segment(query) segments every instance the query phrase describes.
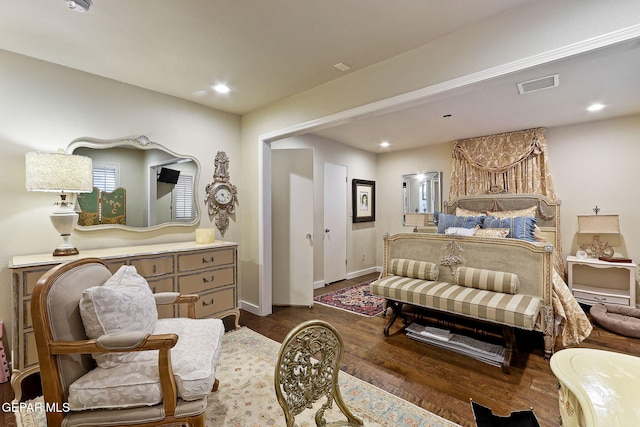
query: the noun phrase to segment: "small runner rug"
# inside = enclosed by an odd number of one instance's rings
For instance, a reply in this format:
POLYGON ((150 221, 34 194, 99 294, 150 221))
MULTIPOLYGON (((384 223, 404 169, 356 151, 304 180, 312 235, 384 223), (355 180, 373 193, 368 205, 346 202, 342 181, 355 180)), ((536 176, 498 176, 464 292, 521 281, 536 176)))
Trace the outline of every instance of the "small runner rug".
POLYGON ((384 298, 370 294, 369 281, 314 297, 314 302, 324 305, 355 313, 361 315, 371 317, 378 315, 384 311, 384 298))
MULTIPOLYGON (((245 327, 244 327, 228 333, 224 336, 221 358, 216 371, 216 376, 220 382, 218 391, 209 395, 206 417, 206 427, 246 427, 281 426, 285 425, 284 415, 276 397, 273 381, 273 373, 280 344, 245 327)), ((458 425, 399 398, 385 391, 348 374, 340 371, 339 378, 341 391, 347 404, 352 411, 363 418, 367 427, 459 427, 458 425)), ((43 412, 16 413, 18 427, 45 427, 46 423, 43 412)), ((295 419, 300 427, 314 427, 313 411, 305 411, 295 419)), ((327 421, 343 420, 336 404, 331 411, 326 413, 327 421)))

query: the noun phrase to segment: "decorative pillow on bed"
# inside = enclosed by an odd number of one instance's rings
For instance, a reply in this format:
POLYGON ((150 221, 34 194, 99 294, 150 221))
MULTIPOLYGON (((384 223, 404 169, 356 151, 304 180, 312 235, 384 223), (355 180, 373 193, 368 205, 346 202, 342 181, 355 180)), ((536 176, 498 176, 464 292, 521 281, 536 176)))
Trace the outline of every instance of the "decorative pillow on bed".
POLYGON ((472 236, 479 230, 479 226, 477 226, 473 228, 455 227, 450 227, 445 230, 445 234, 450 235, 471 236, 472 236))
POLYGON ((505 238, 509 233, 509 228, 488 228, 486 229, 477 229, 474 235, 476 236, 483 237, 505 238))
POLYGON ((517 275, 512 273, 465 267, 458 267, 455 274, 455 278, 458 285, 468 287, 504 293, 517 294, 519 287, 519 280, 517 275))
MULTIPOLYGON (((83 291, 79 306, 80 312, 87 336, 92 339, 96 339, 106 334, 121 332, 136 332, 153 333, 158 317, 155 299, 146 279, 139 275, 134 266, 122 266, 117 272, 102 285, 88 288, 83 291)), ((95 354, 94 358, 100 367, 107 368, 132 360, 135 356, 135 352, 125 353, 95 354)))
POLYGON ((457 207, 455 211, 455 215, 458 216, 486 216, 486 213, 484 212, 475 211, 466 209, 461 207, 457 207))
POLYGON ((439 215, 437 233, 444 234, 445 230, 450 227, 474 228, 478 225, 482 224, 486 216, 458 216, 444 213, 440 213, 439 215))
POLYGON ((438 279, 439 271, 438 265, 433 263, 407 259, 392 259, 390 262, 390 273, 397 276, 409 277, 411 278, 434 281, 438 279))
POLYGON ((538 219, 531 217, 497 218, 489 216, 485 218, 482 226, 484 229, 495 228, 508 228, 509 230, 508 238, 514 238, 529 241, 535 241, 535 226, 538 219))
POLYGON ((537 206, 532 206, 532 207, 524 209, 519 210, 515 210, 497 211, 496 212, 490 211, 486 212, 487 216, 492 216, 496 218, 500 218, 527 217, 536 217, 537 206))

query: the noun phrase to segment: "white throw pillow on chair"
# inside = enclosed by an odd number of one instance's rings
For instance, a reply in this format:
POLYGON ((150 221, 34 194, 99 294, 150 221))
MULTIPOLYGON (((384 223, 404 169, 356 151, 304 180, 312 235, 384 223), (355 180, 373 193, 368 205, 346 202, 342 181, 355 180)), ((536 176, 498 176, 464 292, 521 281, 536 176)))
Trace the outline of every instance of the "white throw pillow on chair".
MULTIPOLYGON (((87 336, 92 339, 96 339, 104 335, 122 332, 137 332, 153 334, 158 319, 158 315, 154 297, 146 279, 139 275, 134 266, 122 266, 117 272, 102 285, 86 289, 83 293, 79 304, 80 312, 87 336)), ((135 357, 135 353, 94 354, 97 365, 103 368, 110 368, 122 363, 130 361, 135 357)))

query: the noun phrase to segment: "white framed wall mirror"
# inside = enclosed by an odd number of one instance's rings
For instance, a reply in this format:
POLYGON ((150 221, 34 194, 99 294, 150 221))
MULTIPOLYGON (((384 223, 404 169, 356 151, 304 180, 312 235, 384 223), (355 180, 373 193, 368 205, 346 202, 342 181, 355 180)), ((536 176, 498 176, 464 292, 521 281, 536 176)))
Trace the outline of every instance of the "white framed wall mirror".
POLYGON ((79 194, 76 207, 80 217, 76 229, 87 231, 115 228, 133 231, 148 231, 171 226, 196 226, 200 218, 199 206, 196 200, 196 191, 200 170, 199 162, 193 157, 178 154, 157 143, 150 141, 145 135, 134 139, 105 140, 91 139, 79 139, 72 142, 67 149, 68 153, 84 155, 92 158, 94 174, 94 192, 79 194))
POLYGON ((403 203, 403 225, 408 226, 425 226, 433 223, 433 216, 434 212, 442 210, 442 172, 428 172, 424 173, 402 175, 402 181, 403 203))

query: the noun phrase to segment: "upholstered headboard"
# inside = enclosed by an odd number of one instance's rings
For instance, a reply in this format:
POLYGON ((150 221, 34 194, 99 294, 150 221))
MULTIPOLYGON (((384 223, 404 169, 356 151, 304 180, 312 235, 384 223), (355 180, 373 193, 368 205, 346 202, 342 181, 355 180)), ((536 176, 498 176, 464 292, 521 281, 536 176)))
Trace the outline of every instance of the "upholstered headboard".
POLYGON ((560 227, 560 207, 561 201, 551 199, 543 195, 529 194, 498 193, 494 194, 461 196, 444 202, 444 213, 455 214, 457 207, 479 212, 515 210, 525 209, 536 206, 537 225, 540 229, 539 235, 547 241, 553 243, 556 254, 556 269, 562 276, 564 272, 564 265, 562 261, 562 249, 560 227))

